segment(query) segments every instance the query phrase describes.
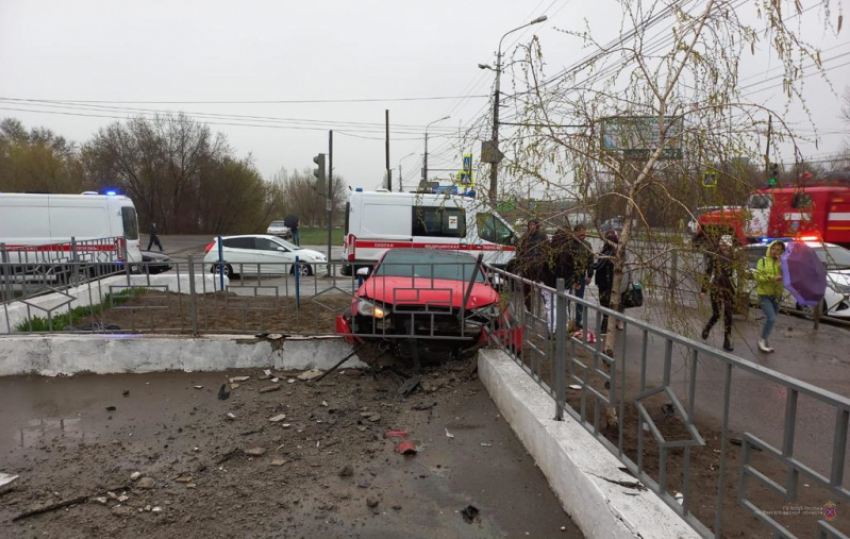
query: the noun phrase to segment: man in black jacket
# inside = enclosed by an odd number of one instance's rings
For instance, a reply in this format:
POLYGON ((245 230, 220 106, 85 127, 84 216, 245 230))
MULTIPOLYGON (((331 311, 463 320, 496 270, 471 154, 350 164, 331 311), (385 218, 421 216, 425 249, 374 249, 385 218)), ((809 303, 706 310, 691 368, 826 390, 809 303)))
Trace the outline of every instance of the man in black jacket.
MULTIPOLYGON (((614 277, 614 261, 618 240, 618 236, 615 231, 611 230, 605 234, 605 242, 599 256, 594 264, 595 276, 595 283, 598 288, 600 306, 611 308, 611 301, 614 277)), ((608 325, 608 317, 606 314, 602 320, 600 331, 601 334, 606 334, 608 325)), ((622 312, 622 305, 619 305, 619 311, 622 312)))
POLYGON ((704 341, 708 338, 711 330, 720 317, 720 309, 723 308, 724 328, 724 338, 723 349, 730 352, 734 350, 730 341, 732 326, 733 305, 735 294, 734 276, 735 272, 735 261, 733 247, 733 240, 731 236, 724 236, 720 238, 718 246, 715 252, 706 254, 706 274, 699 296, 705 297, 707 289, 711 298, 712 314, 701 335, 704 341))
MULTIPOLYGON (((514 267, 520 276, 534 282, 539 282, 543 280, 546 267, 546 260, 548 248, 548 238, 540 229, 538 220, 533 219, 528 222, 528 230, 520 241, 519 248, 516 254, 514 267)), ((531 286, 524 283, 525 306, 532 313, 531 286)))
MULTIPOLYGON (((586 286, 591 283, 594 272, 594 254, 591 246, 586 239, 586 227, 582 224, 576 224, 573 229, 573 237, 569 244, 569 249, 573 263, 572 278, 567 281, 567 286, 571 293, 577 297, 583 299, 586 286)), ((583 306, 576 303, 575 314, 576 329, 582 329, 582 324, 583 306)))

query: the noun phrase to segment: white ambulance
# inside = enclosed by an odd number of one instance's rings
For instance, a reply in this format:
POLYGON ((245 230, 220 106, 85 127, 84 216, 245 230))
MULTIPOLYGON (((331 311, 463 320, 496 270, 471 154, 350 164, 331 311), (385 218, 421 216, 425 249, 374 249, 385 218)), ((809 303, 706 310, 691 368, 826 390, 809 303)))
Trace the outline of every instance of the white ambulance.
POLYGON ((0 193, 0 243, 5 244, 9 262, 14 264, 47 263, 59 263, 69 261, 72 249, 76 248, 77 260, 93 262, 123 262, 125 248, 129 263, 142 261, 139 245, 139 231, 135 207, 131 199, 122 195, 102 195, 92 191, 80 195, 0 193), (76 244, 72 247, 72 238, 76 244))
POLYGON ((447 194, 419 193, 367 192, 358 187, 351 195, 346 205, 343 274, 350 275, 353 268, 373 265, 388 249, 412 248, 459 251, 476 255, 481 251, 484 255, 484 263, 503 268, 515 256, 517 237, 510 225, 485 202, 472 197, 447 194))

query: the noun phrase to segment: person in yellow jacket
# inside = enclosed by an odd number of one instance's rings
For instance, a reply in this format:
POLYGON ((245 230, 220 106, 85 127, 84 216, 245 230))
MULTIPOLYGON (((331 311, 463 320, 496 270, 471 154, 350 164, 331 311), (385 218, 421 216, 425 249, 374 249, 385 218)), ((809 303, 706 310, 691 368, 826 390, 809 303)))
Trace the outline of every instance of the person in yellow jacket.
POLYGON ((769 244, 766 256, 760 259, 757 263, 755 274, 755 279, 757 283, 757 292, 760 306, 766 318, 758 344, 758 348, 763 352, 771 352, 775 350, 769 346, 769 338, 779 312, 779 308, 784 289, 782 271, 780 259, 785 250, 785 245, 780 241, 774 241, 769 244))

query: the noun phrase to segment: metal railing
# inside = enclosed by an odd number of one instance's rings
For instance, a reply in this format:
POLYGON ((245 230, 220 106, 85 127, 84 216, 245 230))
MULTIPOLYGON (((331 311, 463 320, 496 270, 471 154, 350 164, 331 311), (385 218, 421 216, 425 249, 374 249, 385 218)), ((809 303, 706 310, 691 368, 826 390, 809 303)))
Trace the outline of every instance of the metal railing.
POLYGON ((849 500, 844 478, 850 399, 646 323, 624 313, 613 311, 568 293, 560 279, 556 290, 499 270, 490 269, 504 281, 503 303, 525 330, 521 349, 499 337, 490 341, 510 355, 553 399, 553 418, 560 420, 566 411, 623 463, 626 471, 641 481, 704 537, 755 536, 748 523, 754 514, 762 528, 783 539, 804 536, 848 538, 848 525, 834 521, 835 508, 849 500), (828 452, 799 432, 814 425, 822 426, 815 439, 831 439, 828 452), (570 328, 575 319, 569 312, 580 305, 585 328, 570 328), (801 523, 798 513, 809 515, 819 508, 826 516, 801 523), (613 349, 608 347, 603 331, 615 333, 613 349))
POLYGON ((126 241, 122 236, 89 240, 79 240, 71 237, 71 241, 44 245, 18 245, 0 243, 0 302, 4 302, 35 297, 41 294, 56 292, 65 288, 126 271, 124 261, 126 257, 126 241))

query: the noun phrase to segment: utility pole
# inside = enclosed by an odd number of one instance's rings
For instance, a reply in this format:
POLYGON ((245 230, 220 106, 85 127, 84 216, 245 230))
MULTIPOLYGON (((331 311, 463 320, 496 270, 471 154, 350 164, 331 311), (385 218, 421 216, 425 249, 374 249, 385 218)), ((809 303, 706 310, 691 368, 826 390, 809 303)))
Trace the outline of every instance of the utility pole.
POLYGON ((390 168, 390 148, 389 125, 389 111, 387 108, 385 111, 385 131, 386 129, 385 138, 385 165, 387 177, 387 187, 388 191, 392 192, 392 171, 390 168))
MULTIPOLYGON (((492 133, 491 137, 493 148, 498 150, 499 144, 499 123, 500 101, 500 81, 502 68, 501 63, 502 54, 501 51, 501 42, 497 53, 496 74, 494 97, 493 120, 492 133)), ((492 162, 490 169, 489 199, 494 204, 498 195, 497 191, 498 177, 498 162, 492 162)))
POLYGON ((333 163, 333 131, 329 130, 329 148, 328 161, 327 180, 328 190, 326 202, 326 207, 328 215, 328 244, 327 248, 328 270, 328 274, 332 275, 332 240, 333 218, 333 183, 332 179, 333 163))
POLYGON ((772 115, 769 115, 768 129, 767 134, 767 140, 765 156, 765 184, 768 185, 770 184, 770 153, 770 149, 772 130, 772 115))

